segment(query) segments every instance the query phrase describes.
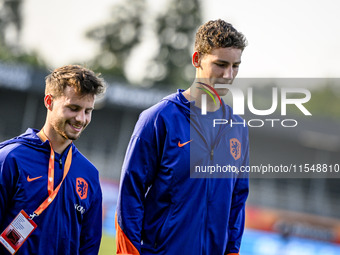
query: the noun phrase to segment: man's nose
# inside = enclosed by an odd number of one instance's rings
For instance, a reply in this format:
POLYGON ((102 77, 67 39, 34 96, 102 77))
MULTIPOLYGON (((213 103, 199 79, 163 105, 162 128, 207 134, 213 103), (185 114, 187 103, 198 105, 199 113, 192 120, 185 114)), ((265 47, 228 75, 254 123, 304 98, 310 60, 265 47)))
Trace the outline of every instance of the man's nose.
POLYGON ((230 67, 225 68, 223 75, 223 78, 226 79, 233 79, 233 69, 230 65, 230 67))
POLYGON ((84 123, 85 123, 86 117, 85 112, 83 111, 79 111, 76 116, 75 118, 77 122, 84 123))

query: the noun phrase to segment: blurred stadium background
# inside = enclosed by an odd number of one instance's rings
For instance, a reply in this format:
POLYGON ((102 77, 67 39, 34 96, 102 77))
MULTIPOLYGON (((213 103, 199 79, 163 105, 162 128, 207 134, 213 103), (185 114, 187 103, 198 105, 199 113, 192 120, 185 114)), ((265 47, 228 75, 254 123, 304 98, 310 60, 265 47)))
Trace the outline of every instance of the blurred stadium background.
MULTIPOLYGON (((87 37, 98 45, 99 52, 90 59, 72 62, 84 64, 102 74, 108 84, 106 96, 97 102, 92 122, 82 136, 76 143, 77 147, 96 165, 100 172, 104 201, 104 214, 103 239, 100 255, 114 254, 114 217, 121 167, 127 145, 135 124, 141 111, 154 104, 166 95, 175 92, 176 88, 187 88, 194 77, 194 71, 190 64, 190 56, 193 34, 198 25, 202 23, 204 10, 200 1, 169 0, 162 11, 151 17, 147 16, 147 1, 132 0, 127 4, 117 4, 112 7, 111 16, 105 23, 88 28, 87 37), (133 77, 134 69, 129 66, 129 57, 136 52, 136 48, 144 39, 145 35, 153 37, 155 42, 155 50, 148 61, 135 65, 136 70, 142 67, 144 74, 137 79, 133 77)), ((241 250, 241 255, 305 255, 324 254, 331 255, 340 254, 340 172, 338 176, 303 175, 298 178, 291 176, 285 176, 278 178, 250 178, 251 189, 247 209, 246 229, 241 250)), ((313 97, 305 106, 314 115, 310 117, 303 116, 294 109, 290 109, 287 118, 299 120, 296 128, 273 128, 268 125, 260 128, 250 128, 251 156, 251 165, 327 164, 335 166, 340 163, 340 80, 328 78, 308 79, 241 79, 239 83, 244 89, 248 84, 257 89, 254 101, 258 108, 268 109, 271 103, 271 88, 284 80, 285 84, 309 88, 313 97)), ((38 50, 34 52, 27 51, 20 43, 21 30, 23 26, 22 14, 23 0, 0 0, 0 141, 5 140, 24 132, 28 127, 41 128, 45 119, 45 109, 43 104, 44 78, 53 65, 41 56, 38 50)), ((245 119, 252 117, 246 113, 245 119)))

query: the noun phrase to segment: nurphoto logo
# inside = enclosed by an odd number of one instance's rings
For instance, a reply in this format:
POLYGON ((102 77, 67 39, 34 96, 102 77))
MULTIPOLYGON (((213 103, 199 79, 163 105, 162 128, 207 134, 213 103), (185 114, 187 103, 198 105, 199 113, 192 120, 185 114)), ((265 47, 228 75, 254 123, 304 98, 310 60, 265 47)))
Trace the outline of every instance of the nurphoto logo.
MULTIPOLYGON (((277 87, 272 88, 272 103, 269 109, 256 109, 254 105, 253 92, 253 88, 249 87, 247 90, 247 99, 246 101, 244 93, 240 88, 227 84, 216 84, 215 88, 203 83, 199 83, 207 87, 216 94, 217 98, 221 101, 220 97, 217 93, 215 89, 228 89, 231 94, 233 102, 233 113, 239 115, 245 115, 245 103, 247 103, 248 109, 252 114, 259 116, 267 116, 272 114, 277 110, 279 103, 279 98, 280 100, 281 116, 287 116, 287 105, 294 105, 306 116, 312 116, 312 114, 308 111, 304 105, 306 103, 311 99, 311 95, 310 91, 304 88, 280 88, 280 93, 277 87), (290 98, 288 94, 298 94, 303 96, 300 98, 290 98)), ((271 127, 275 127, 275 123, 280 122, 282 127, 295 127, 298 123, 296 119, 251 119, 247 121, 233 123, 232 120, 222 119, 214 119, 213 124, 213 128, 217 125, 224 125, 229 123, 231 125, 240 125, 254 127, 260 127, 264 126, 265 122, 271 123, 271 127)), ((202 94, 201 99, 202 104, 201 111, 202 115, 207 115, 207 93, 213 100, 216 105, 217 103, 211 92, 204 88, 198 88, 206 92, 206 94, 202 94)))

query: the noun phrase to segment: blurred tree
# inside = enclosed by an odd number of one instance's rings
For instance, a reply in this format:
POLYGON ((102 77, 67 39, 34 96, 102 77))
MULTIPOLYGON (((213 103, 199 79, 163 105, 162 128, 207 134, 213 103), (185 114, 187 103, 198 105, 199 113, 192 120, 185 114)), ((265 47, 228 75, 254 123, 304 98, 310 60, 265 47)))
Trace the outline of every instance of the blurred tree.
POLYGON ((159 52, 150 63, 148 69, 152 71, 147 74, 146 79, 151 81, 164 83, 175 87, 182 86, 188 87, 188 83, 191 83, 195 74, 191 62, 191 54, 193 50, 193 45, 195 33, 198 27, 201 23, 201 13, 199 0, 172 0, 168 9, 165 14, 158 17, 157 20, 157 33, 160 46, 159 52))
POLYGON ((340 119, 340 91, 339 84, 325 84, 325 86, 317 89, 317 90, 312 91, 312 96, 310 101, 305 104, 305 107, 315 116, 326 116, 334 118, 338 120, 340 119))
POLYGON ((101 52, 93 61, 91 65, 101 72, 120 76, 126 80, 130 80, 126 71, 127 61, 135 56, 136 49, 143 41, 155 39, 156 41, 155 46, 152 50, 148 49, 149 59, 145 60, 141 59, 136 59, 144 70, 144 75, 139 83, 153 85, 158 84, 175 87, 186 86, 191 82, 194 76, 194 69, 191 65, 191 54, 193 47, 194 35, 198 25, 201 23, 201 15, 200 0, 169 0, 168 7, 164 12, 160 12, 156 15, 152 15, 147 7, 145 0, 130 0, 114 7, 111 21, 103 26, 98 27, 89 31, 87 35, 90 39, 97 40, 100 44, 101 52))
POLYGON ((19 33, 21 29, 21 25, 22 21, 21 20, 20 9, 22 2, 21 0, 0 0, 0 42, 4 45, 6 45, 6 37, 8 30, 12 30, 9 32, 15 33, 19 33))
POLYGON ((21 23, 20 8, 22 1, 20 0, 0 0, 0 58, 5 59, 11 56, 11 52, 14 51, 14 45, 11 45, 10 39, 17 37, 20 32, 21 28, 21 23), (8 38, 10 34, 12 38, 8 38))
POLYGON ((145 0, 130 0, 114 7, 111 16, 112 17, 111 21, 103 26, 97 27, 91 30, 87 34, 88 37, 99 42, 100 44, 100 54, 94 58, 91 64, 92 67, 103 73, 109 73, 113 75, 125 77, 124 66, 134 46, 140 43, 142 24, 142 14, 145 9, 145 0))
POLYGON ((36 52, 28 53, 24 53, 20 47, 20 34, 22 26, 22 20, 21 11, 23 0, 0 0, 0 59, 3 61, 18 62, 22 62, 37 66, 45 66, 44 62, 41 60, 36 52))

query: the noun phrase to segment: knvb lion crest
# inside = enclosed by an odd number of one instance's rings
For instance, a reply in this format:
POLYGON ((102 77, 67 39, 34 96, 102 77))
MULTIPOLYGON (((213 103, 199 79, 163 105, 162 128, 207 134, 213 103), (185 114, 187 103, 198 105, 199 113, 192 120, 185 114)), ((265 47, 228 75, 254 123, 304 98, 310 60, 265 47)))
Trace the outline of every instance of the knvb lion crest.
POLYGON ((234 138, 233 138, 231 139, 230 140, 230 152, 234 159, 237 160, 241 157, 241 144, 238 139, 234 138))
POLYGON ((79 178, 76 179, 76 189, 79 196, 82 200, 87 198, 88 188, 88 184, 84 179, 79 177, 79 178))

